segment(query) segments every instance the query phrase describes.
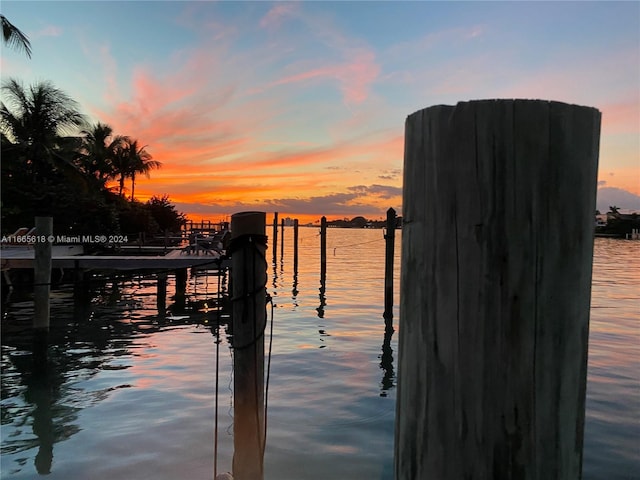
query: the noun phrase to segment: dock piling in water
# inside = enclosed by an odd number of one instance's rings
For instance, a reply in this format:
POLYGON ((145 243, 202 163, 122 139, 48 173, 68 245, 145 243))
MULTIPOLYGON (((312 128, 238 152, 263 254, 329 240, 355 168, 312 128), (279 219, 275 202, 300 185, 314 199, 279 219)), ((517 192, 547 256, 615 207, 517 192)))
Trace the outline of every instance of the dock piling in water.
POLYGON ((298 272, 298 238, 299 233, 298 231, 299 227, 299 223, 298 219, 294 219, 294 223, 293 228, 294 228, 293 239, 293 249, 294 247, 293 256, 293 270, 294 276, 297 276, 298 272))
POLYGON ((278 232, 278 212, 274 212, 273 227, 273 263, 275 264, 277 260, 277 254, 278 232))
POLYGON ((53 232, 53 218, 39 216, 35 218, 35 236, 36 240, 34 246, 34 312, 33 327, 37 330, 48 330, 50 323, 50 290, 52 263, 52 242, 50 238, 53 232))
MULTIPOLYGON (((234 448, 233 477, 238 480, 262 480, 265 439, 264 398, 264 333, 267 321, 266 302, 267 263, 266 258, 266 214, 262 212, 243 212, 232 215, 231 257, 232 261, 231 275, 232 281, 232 308, 234 363, 234 448)), ((274 231, 278 223, 274 220, 274 231)))
POLYGON ((393 208, 389 208, 387 212, 385 240, 385 270, 384 293, 384 312, 383 316, 385 320, 385 325, 386 329, 393 329, 393 292, 395 243, 396 213, 393 208))
POLYGON ((471 478, 541 480, 576 480, 581 478, 595 200, 600 126, 600 113, 596 109, 555 102, 524 100, 490 100, 435 106, 414 113, 406 119, 398 384, 395 442, 395 479, 433 478, 448 480, 471 478))

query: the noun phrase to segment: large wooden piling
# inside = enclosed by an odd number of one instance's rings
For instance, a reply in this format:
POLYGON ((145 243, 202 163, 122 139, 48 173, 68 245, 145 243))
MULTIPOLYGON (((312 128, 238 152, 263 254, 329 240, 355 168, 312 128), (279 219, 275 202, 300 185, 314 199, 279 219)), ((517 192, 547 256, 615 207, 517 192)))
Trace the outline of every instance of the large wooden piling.
POLYGON ((581 477, 593 236, 600 121, 600 112, 591 108, 546 101, 492 100, 431 107, 410 115, 406 120, 398 384, 395 447, 395 479, 436 478, 440 480, 468 479, 573 480, 581 477))
POLYGON ((231 276, 232 278, 234 370, 234 452, 233 475, 236 480, 263 480, 263 461, 265 440, 264 421, 264 330, 266 326, 266 288, 267 274, 265 225, 266 217, 265 212, 243 212, 232 215, 232 238, 231 242, 232 260, 231 276))
POLYGON ((39 330, 48 330, 50 323, 50 291, 52 260, 52 242, 51 238, 53 231, 53 217, 35 217, 35 231, 34 258, 34 309, 33 328, 39 330))
POLYGON ((393 294, 394 266, 395 244, 396 214, 394 208, 389 208, 387 212, 385 240, 385 270, 384 293, 384 312, 383 316, 385 320, 385 325, 387 329, 393 329, 393 294))

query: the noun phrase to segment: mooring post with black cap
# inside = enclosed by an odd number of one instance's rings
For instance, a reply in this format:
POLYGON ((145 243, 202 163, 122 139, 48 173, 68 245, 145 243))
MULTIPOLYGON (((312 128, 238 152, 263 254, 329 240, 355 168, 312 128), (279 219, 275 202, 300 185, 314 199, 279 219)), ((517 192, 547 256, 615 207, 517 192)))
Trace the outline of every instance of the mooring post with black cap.
POLYGON ((264 395, 264 333, 267 319, 266 304, 267 263, 266 258, 267 239, 265 235, 266 217, 265 212, 240 212, 232 216, 231 225, 232 236, 229 250, 231 254, 233 345, 234 351, 234 448, 233 475, 235 480, 262 480, 265 442, 264 395))

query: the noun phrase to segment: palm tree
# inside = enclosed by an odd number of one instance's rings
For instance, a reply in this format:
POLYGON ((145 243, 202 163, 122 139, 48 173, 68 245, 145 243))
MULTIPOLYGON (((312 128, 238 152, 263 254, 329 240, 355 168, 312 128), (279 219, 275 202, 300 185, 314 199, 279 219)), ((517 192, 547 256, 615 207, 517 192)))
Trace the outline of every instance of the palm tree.
POLYGON ((0 22, 2 26, 4 43, 10 47, 14 47, 19 50, 23 50, 30 59, 31 57, 31 46, 27 36, 11 23, 9 21, 4 15, 0 14, 0 22))
POLYGON ((79 104, 48 81, 41 81, 26 88, 17 79, 9 79, 2 84, 2 89, 6 102, 0 102, 0 131, 11 143, 11 147, 19 156, 26 171, 33 175, 34 182, 53 169, 68 173, 70 169, 77 172, 71 159, 80 143, 78 137, 72 137, 85 123, 85 118, 79 111, 79 104))
POLYGON ((36 83, 26 88, 16 79, 10 79, 2 83, 1 91, 3 100, 0 104, 0 132, 3 137, 2 153, 4 170, 5 159, 11 161, 9 166, 13 176, 9 186, 11 193, 11 202, 26 215, 49 215, 64 202, 69 201, 76 193, 85 189, 87 185, 84 178, 74 165, 74 159, 80 146, 80 137, 74 136, 84 124, 84 116, 78 112, 78 104, 63 92, 46 81, 36 83))
POLYGON ((138 147, 138 141, 128 137, 124 137, 116 155, 114 164, 115 168, 111 178, 119 177, 119 193, 122 197, 124 189, 124 183, 126 178, 131 178, 132 185, 131 194, 131 201, 135 200, 134 199, 135 179, 137 174, 143 174, 149 177, 150 171, 161 166, 161 162, 153 160, 151 155, 145 150, 146 146, 138 147))
POLYGON ((98 122, 89 129, 81 132, 84 137, 82 150, 77 162, 79 169, 87 176, 97 179, 99 187, 103 189, 108 179, 114 176, 115 166, 114 168, 115 159, 119 149, 123 144, 125 137, 113 134, 113 130, 111 126, 98 122))

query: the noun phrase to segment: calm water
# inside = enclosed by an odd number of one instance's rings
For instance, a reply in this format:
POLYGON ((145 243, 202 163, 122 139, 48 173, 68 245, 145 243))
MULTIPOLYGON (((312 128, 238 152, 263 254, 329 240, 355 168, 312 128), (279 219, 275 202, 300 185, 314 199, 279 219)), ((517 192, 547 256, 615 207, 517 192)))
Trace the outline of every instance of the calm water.
MULTIPOLYGON (((46 474, 48 479, 212 479, 214 470, 215 366, 219 357, 218 472, 231 470, 233 444, 232 355, 224 323, 217 344, 213 313, 192 311, 181 319, 161 318, 157 313, 155 281, 141 277, 99 285, 90 309, 74 311, 70 289, 53 292, 50 362, 46 371, 34 372, 28 327, 33 312, 29 301, 15 296, 3 313, 2 328, 1 479, 27 479, 46 474)), ((294 279, 290 228, 285 231, 285 254, 270 265, 268 290, 275 302, 265 475, 266 479, 392 479, 397 333, 385 339, 383 313, 384 242, 381 230, 329 229, 326 291, 321 296, 319 273, 319 240, 317 229, 300 228, 299 273, 294 279)), ((640 336, 639 329, 640 242, 597 239, 595 248, 584 469, 584 479, 632 479, 640 472, 640 336)), ((189 278, 188 293, 191 299, 209 303, 219 285, 217 277, 198 275, 189 278)), ((169 295, 175 290, 170 276, 169 295)))

